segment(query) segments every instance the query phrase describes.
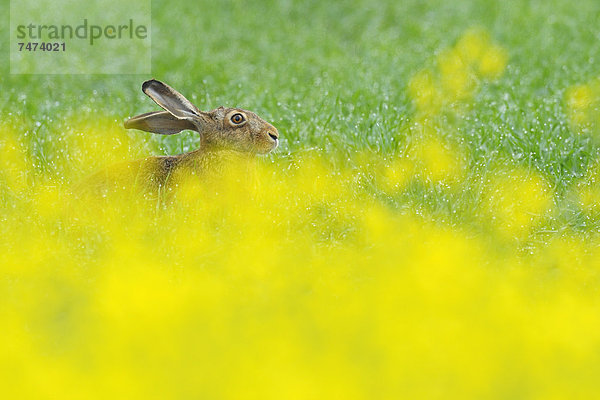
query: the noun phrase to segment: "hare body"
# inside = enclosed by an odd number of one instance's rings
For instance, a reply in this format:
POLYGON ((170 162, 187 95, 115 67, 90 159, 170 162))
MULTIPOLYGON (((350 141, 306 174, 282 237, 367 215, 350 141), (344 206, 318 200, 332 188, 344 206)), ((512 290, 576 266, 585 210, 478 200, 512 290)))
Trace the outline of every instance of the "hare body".
POLYGON ((158 189, 177 184, 183 180, 194 177, 206 182, 217 180, 223 177, 224 173, 231 173, 234 169, 250 175, 253 173, 254 159, 251 155, 232 150, 222 149, 208 151, 200 149, 194 151, 172 156, 152 156, 115 165, 112 169, 107 171, 109 180, 117 183, 117 187, 125 189, 132 184, 134 189, 140 189, 146 192, 152 192, 158 189))
POLYGON ((244 109, 219 107, 209 112, 201 111, 176 90, 157 80, 149 80, 142 85, 142 91, 166 111, 145 112, 124 122, 124 128, 142 130, 148 132, 167 135, 176 134, 184 130, 194 130, 200 134, 200 148, 191 152, 170 156, 153 156, 118 165, 96 174, 94 182, 110 180, 120 188, 126 188, 133 183, 136 188, 153 189, 163 187, 183 175, 196 175, 213 178, 231 163, 240 163, 250 165, 256 154, 267 154, 278 146, 279 133, 275 127, 252 112, 244 109))

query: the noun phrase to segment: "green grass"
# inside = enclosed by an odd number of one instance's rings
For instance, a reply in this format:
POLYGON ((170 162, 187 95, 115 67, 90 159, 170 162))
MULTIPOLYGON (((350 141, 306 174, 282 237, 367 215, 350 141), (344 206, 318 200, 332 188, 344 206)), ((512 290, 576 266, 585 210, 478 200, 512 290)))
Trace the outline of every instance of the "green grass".
MULTIPOLYGON (((334 155, 341 160, 352 160, 355 153, 369 150, 391 156, 404 152, 410 140, 407 134, 416 110, 407 92, 408 81, 418 71, 435 65, 437 54, 453 45, 471 26, 488 31, 492 40, 507 50, 509 57, 507 70, 497 82, 484 82, 470 102, 469 111, 457 118, 440 117, 441 135, 467 147, 471 174, 477 178, 494 172, 491 166, 504 159, 540 172, 554 189, 559 202, 598 156, 599 142, 595 132, 577 133, 569 126, 563 94, 568 87, 586 82, 600 75, 600 3, 590 0, 576 4, 561 0, 541 1, 386 1, 296 2, 176 1, 152 3, 152 77, 164 80, 195 101, 200 108, 210 109, 220 105, 239 106, 254 110, 280 128, 282 139, 280 150, 270 157, 286 161, 307 150, 334 155)), ((14 122, 38 170, 61 176, 65 173, 55 161, 63 156, 62 139, 75 134, 71 123, 75 117, 90 121, 106 117, 118 125, 129 116, 157 108, 140 91, 140 83, 151 76, 111 75, 73 75, 21 76, 8 74, 7 34, 8 4, 1 5, 5 21, 1 26, 3 62, 0 77, 0 118, 14 122)), ((459 220, 467 220, 474 187, 452 196, 430 188, 415 188, 412 192, 391 200, 393 207, 425 207, 441 217, 459 214, 459 220)), ((193 148, 198 144, 193 132, 171 137, 159 137, 139 132, 128 133, 140 144, 139 155, 178 153, 193 148)), ((564 223, 582 227, 581 219, 564 212, 564 223)))

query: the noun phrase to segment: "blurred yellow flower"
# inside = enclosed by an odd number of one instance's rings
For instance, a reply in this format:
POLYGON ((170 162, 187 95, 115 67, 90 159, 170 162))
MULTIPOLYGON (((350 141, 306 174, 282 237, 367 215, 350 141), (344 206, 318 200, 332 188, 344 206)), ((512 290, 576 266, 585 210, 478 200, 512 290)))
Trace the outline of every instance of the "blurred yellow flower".
POLYGON ((14 192, 19 192, 26 188, 28 176, 30 173, 30 164, 26 151, 16 138, 16 134, 8 127, 0 124, 0 183, 5 185, 14 192))
POLYGON ((483 53, 478 61, 480 75, 485 79, 495 80, 499 78, 504 72, 506 68, 508 60, 508 55, 505 49, 497 45, 490 45, 483 53))
POLYGON ((140 146, 135 146, 132 142, 124 129, 114 121, 100 118, 96 118, 93 122, 83 120, 75 121, 71 127, 69 134, 65 136, 64 151, 56 157, 61 169, 68 172, 75 171, 81 176, 122 161, 139 157, 141 152, 140 146))
POLYGON ((470 65, 474 64, 479 61, 484 53, 490 45, 491 41, 488 32, 482 29, 473 28, 466 31, 459 39, 454 48, 457 53, 458 53, 465 64, 470 65))
POLYGON ((583 211, 589 214, 596 214, 600 213, 600 162, 597 161, 588 167, 588 171, 585 178, 577 184, 576 189, 575 189, 579 205, 583 211))
POLYGON ((443 101, 447 104, 451 104, 460 101, 466 101, 472 98, 474 90, 476 89, 478 83, 469 63, 461 57, 460 53, 454 49, 440 53, 438 57, 438 66, 440 73, 441 86, 443 89, 443 101))
POLYGON ((431 71, 427 70, 422 70, 415 74, 410 80, 408 85, 409 93, 415 104, 419 112, 429 115, 434 115, 438 113, 442 105, 441 90, 438 88, 431 71))
POLYGON ((437 57, 437 66, 436 70, 424 69, 418 72, 409 80, 408 91, 417 109, 417 118, 424 116, 432 117, 436 115, 450 107, 455 111, 460 111, 460 106, 469 102, 476 92, 482 80, 491 80, 498 79, 505 71, 508 60, 508 52, 502 47, 493 43, 485 30, 477 29, 469 29, 462 35, 454 46, 441 52, 437 57))
POLYGON ((380 180, 385 190, 392 193, 402 191, 414 176, 414 164, 406 157, 399 156, 384 165, 380 180))
MULTIPOLYGON (((600 345, 600 302, 596 291, 600 278, 600 242, 598 236, 557 235, 524 254, 521 242, 505 238, 528 239, 553 211, 553 192, 546 180, 535 171, 503 165, 489 167, 495 174, 486 182, 481 203, 483 218, 473 209, 473 223, 490 224, 499 235, 476 235, 467 225, 449 224, 427 216, 403 196, 388 196, 421 187, 410 182, 440 184, 440 190, 452 190, 465 180, 467 152, 441 135, 441 128, 423 118, 413 128, 406 153, 390 159, 374 152, 362 152, 342 162, 329 154, 295 155, 294 161, 261 162, 255 170, 242 161, 213 179, 202 180, 192 174, 178 176, 171 192, 148 198, 135 191, 102 197, 72 195, 69 184, 40 177, 11 197, 12 187, 0 186, 5 201, 0 226, 0 397, 10 399, 98 398, 159 399, 219 398, 224 399, 334 398, 353 399, 400 398, 599 397, 597 349, 600 345)), ((599 168, 594 164, 580 188, 594 188, 599 168)), ((9 149, 19 156, 22 149, 15 144, 9 149)))
POLYGON ((598 127, 600 122, 600 114, 598 110, 600 106, 600 78, 585 84, 572 86, 565 91, 565 99, 567 112, 572 129, 577 133, 581 133, 587 130, 591 129, 595 131, 598 127))
POLYGON ((427 135, 418 139, 413 143, 410 152, 411 160, 415 163, 418 176, 425 181, 447 183, 454 183, 462 180, 465 171, 466 163, 466 155, 459 147, 444 140, 437 135, 427 135))
POLYGON ((489 180, 483 193, 483 208, 493 220, 499 231, 511 236, 521 238, 528 234, 534 225, 550 212, 553 202, 553 197, 551 189, 546 181, 535 172, 522 169, 516 169, 497 174, 489 180))
POLYGON ((570 109, 579 110, 586 110, 590 106, 592 102, 594 97, 595 97, 591 87, 586 85, 578 85, 580 86, 575 86, 567 90, 567 104, 570 109))

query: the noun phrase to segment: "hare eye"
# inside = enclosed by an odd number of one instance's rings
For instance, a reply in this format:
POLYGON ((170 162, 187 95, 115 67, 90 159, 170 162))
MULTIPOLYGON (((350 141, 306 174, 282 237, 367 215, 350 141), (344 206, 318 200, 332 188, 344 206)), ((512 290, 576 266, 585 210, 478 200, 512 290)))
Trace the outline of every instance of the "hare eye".
POLYGON ((231 121, 235 124, 240 124, 245 121, 245 117, 240 113, 236 113, 231 117, 231 121))

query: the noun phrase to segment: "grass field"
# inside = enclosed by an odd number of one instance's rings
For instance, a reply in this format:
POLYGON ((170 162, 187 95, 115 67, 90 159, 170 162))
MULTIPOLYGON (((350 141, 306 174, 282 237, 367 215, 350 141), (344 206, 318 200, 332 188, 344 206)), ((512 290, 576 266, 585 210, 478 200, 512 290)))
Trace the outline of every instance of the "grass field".
POLYGON ((202 109, 234 105, 255 111, 280 129, 279 150, 258 160, 255 181, 233 174, 209 185, 192 180, 183 183, 175 196, 151 200, 134 197, 83 199, 72 196, 72 188, 89 174, 114 163, 155 154, 174 154, 194 149, 200 142, 193 132, 161 137, 121 128, 123 119, 157 108, 139 89, 147 75, 9 75, 8 4, 0 5, 5 18, 0 25, 0 233, 0 394, 1 398, 179 398, 183 399, 268 398, 423 398, 532 399, 595 398, 600 396, 600 235, 600 3, 558 1, 256 1, 154 1, 152 6, 152 76, 174 86, 202 109))

